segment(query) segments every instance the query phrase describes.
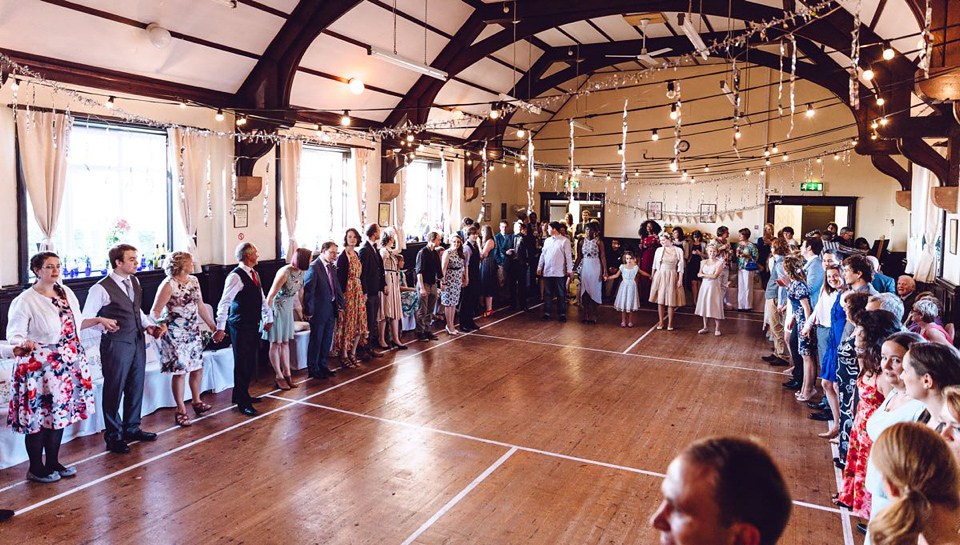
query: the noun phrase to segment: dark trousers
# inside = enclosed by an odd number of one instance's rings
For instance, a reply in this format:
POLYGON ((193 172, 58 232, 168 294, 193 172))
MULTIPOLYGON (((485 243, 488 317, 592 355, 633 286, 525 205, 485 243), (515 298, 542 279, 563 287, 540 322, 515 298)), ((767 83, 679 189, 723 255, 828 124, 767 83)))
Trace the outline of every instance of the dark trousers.
POLYGON ((559 316, 565 316, 566 310, 566 277, 543 277, 545 288, 544 315, 549 317, 549 310, 551 301, 556 301, 556 309, 559 316))
POLYGON ((365 306, 368 329, 368 341, 371 347, 379 344, 378 315, 380 307, 380 293, 376 292, 370 295, 368 293, 365 306))
POLYGON ((121 440, 123 433, 131 433, 140 428, 145 371, 145 338, 141 335, 132 343, 110 341, 104 335, 100 344, 103 377, 102 408, 105 425, 105 441, 121 440), (122 421, 119 413, 121 398, 123 403, 122 421))
POLYGON ((307 359, 308 371, 310 375, 318 375, 323 373, 329 371, 328 363, 328 355, 331 350, 337 318, 336 314, 334 314, 322 321, 318 318, 314 318, 310 323, 311 331, 308 346, 308 352, 307 359))
POLYGON ((799 354, 798 341, 798 334, 799 321, 795 319, 795 324, 791 331, 789 348, 792 362, 794 367, 793 374, 793 378, 800 383, 802 383, 804 378, 803 359, 799 354))
POLYGON ((522 308, 526 308, 527 302, 529 285, 528 280, 528 267, 517 261, 513 260, 508 262, 506 270, 506 280, 509 292, 510 303, 511 309, 522 308))
POLYGON ((242 325, 228 324, 228 331, 231 341, 234 360, 234 384, 232 398, 232 402, 242 407, 251 406, 251 397, 249 393, 249 385, 258 367, 261 336, 258 327, 246 327, 242 325))
POLYGON ((478 308, 482 308, 479 305, 481 291, 479 277, 475 280, 471 277, 468 285, 462 289, 460 303, 460 327, 466 327, 468 328, 477 327, 474 320, 478 308))

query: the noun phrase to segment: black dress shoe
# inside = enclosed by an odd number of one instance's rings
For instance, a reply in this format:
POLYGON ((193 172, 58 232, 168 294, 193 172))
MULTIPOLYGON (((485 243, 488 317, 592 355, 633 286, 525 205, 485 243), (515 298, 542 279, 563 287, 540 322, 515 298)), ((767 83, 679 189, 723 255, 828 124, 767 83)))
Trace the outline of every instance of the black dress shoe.
POLYGON ((427 333, 425 335, 427 339, 432 341, 439 340, 439 337, 438 337, 432 333, 427 333))
POLYGON ((779 367, 786 367, 790 365, 791 364, 787 361, 781 358, 775 358, 774 361, 768 361, 767 363, 772 366, 779 367))
POLYGON ((779 359, 776 355, 771 354, 771 355, 761 357, 762 360, 769 363, 773 363, 779 359))
POLYGON ((549 321, 550 319, 550 318, 549 314, 543 314, 541 318, 545 321, 549 321))
POLYGON ((833 458, 833 462, 836 468, 841 469, 841 470, 845 469, 845 463, 838 458, 833 458))
POLYGON ((782 385, 784 388, 792 390, 799 390, 802 384, 798 381, 791 379, 791 380, 784 382, 782 385))
POLYGON ((248 416, 255 416, 259 413, 251 406, 244 406, 242 407, 238 407, 241 414, 248 416))
POLYGON ((3 522, 13 517, 15 513, 13 510, 5 509, 0 509, 0 522, 3 522))
POLYGON ((867 530, 867 524, 863 523, 858 523, 856 527, 857 531, 861 533, 862 534, 866 534, 867 530))
POLYGON ((816 410, 823 410, 829 407, 825 402, 825 399, 820 401, 811 401, 805 402, 808 408, 816 410))
POLYGON ((559 321, 562 322, 566 322, 567 320, 566 316, 564 315, 562 315, 559 317, 559 321))
POLYGON ((264 400, 260 397, 251 397, 249 401, 252 404, 256 404, 261 402, 264 400))
POLYGON ((832 421, 833 417, 831 413, 824 411, 811 413, 810 412, 809 419, 817 421, 832 421))
POLYGON ((336 372, 337 371, 326 369, 324 369, 319 373, 318 378, 323 379, 335 376, 336 372))
POLYGON ((125 454, 130 452, 130 447, 124 441, 120 440, 111 440, 106 442, 106 450, 115 453, 121 454, 125 454))
POLYGON ((157 438, 157 433, 148 432, 138 429, 133 432, 127 432, 123 434, 123 440, 127 442, 137 441, 148 442, 155 441, 157 438))

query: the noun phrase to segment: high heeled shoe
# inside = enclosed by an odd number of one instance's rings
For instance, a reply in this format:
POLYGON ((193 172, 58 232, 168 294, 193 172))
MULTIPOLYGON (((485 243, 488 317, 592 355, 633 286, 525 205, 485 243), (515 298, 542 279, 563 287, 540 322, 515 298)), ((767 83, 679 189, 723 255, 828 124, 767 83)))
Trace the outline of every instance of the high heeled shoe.
POLYGON ((809 401, 815 397, 816 395, 816 391, 812 392, 812 393, 805 395, 800 394, 799 391, 796 395, 796 398, 797 402, 805 402, 809 401))
POLYGON ((290 388, 291 389, 297 388, 298 384, 295 383, 290 375, 286 375, 285 377, 285 381, 290 388))
POLYGON ((454 329, 451 330, 449 327, 445 327, 445 330, 449 335, 454 336, 459 334, 459 332, 454 329))
POLYGON ((285 391, 290 389, 290 387, 285 385, 286 384, 281 384, 281 383, 280 379, 275 379, 275 385, 277 389, 285 391))

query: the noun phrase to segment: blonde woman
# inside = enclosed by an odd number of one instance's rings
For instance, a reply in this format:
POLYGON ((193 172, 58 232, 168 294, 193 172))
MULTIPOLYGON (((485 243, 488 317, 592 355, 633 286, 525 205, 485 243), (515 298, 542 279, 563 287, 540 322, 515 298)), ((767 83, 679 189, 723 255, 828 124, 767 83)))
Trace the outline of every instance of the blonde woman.
POLYGON ((869 543, 876 545, 948 544, 960 542, 960 468, 948 445, 929 427, 920 423, 898 423, 884 431, 873 446, 871 458, 882 477, 884 488, 890 492, 891 503, 874 515, 869 524, 869 543))
POLYGON ((956 457, 960 460, 960 386, 949 386, 943 389, 943 394, 944 402, 941 411, 940 419, 944 423, 940 434, 950 447, 956 457))
POLYGON ((671 235, 664 231, 659 234, 659 242, 660 246, 656 248, 652 265, 652 281, 650 291, 649 301, 658 305, 659 322, 656 327, 659 331, 663 329, 665 307, 667 311, 667 331, 673 331, 674 308, 685 305, 685 296, 682 282, 684 266, 684 257, 682 249, 674 246, 671 241, 671 235))
POLYGON ((210 406, 201 401, 204 343, 200 327, 201 319, 211 331, 217 330, 212 312, 203 304, 199 281, 192 274, 194 263, 192 256, 186 252, 177 251, 172 254, 165 265, 166 277, 159 287, 152 309, 153 318, 168 325, 168 334, 159 339, 161 355, 161 372, 172 374, 171 386, 176 404, 175 424, 185 427, 192 426, 184 401, 185 388, 184 379, 188 374, 194 412, 198 416, 209 410, 210 406))
POLYGON ((694 314, 701 316, 703 320, 703 328, 697 332, 703 334, 708 332, 708 323, 711 318, 715 320, 715 336, 721 336, 720 323, 724 318, 723 297, 723 287, 719 280, 722 270, 725 263, 717 258, 717 244, 711 243, 706 246, 706 259, 701 260, 699 267, 698 278, 701 279, 702 284, 699 290, 694 314))

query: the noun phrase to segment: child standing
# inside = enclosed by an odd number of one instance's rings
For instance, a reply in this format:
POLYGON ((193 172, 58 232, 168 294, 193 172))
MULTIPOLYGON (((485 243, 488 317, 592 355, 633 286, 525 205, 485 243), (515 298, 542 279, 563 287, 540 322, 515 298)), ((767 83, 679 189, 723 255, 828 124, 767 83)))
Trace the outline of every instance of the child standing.
POLYGON ((614 304, 615 309, 621 312, 622 319, 620 327, 633 327, 633 312, 639 309, 639 289, 637 279, 640 274, 649 278, 649 274, 639 268, 636 257, 632 252, 626 251, 623 255, 624 264, 620 265, 616 273, 604 278, 608 280, 622 278, 614 304))

